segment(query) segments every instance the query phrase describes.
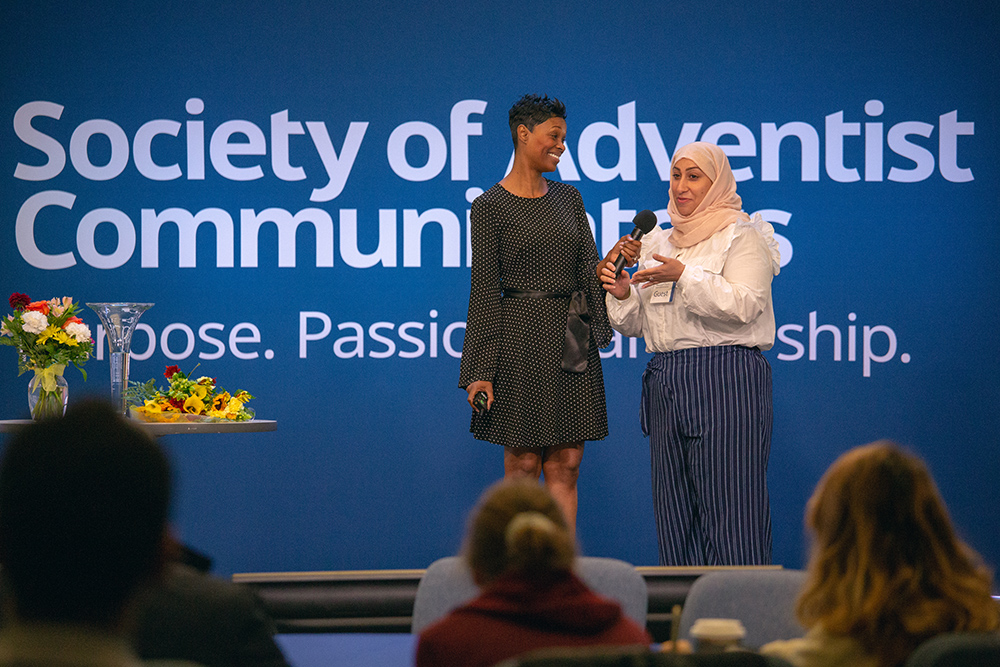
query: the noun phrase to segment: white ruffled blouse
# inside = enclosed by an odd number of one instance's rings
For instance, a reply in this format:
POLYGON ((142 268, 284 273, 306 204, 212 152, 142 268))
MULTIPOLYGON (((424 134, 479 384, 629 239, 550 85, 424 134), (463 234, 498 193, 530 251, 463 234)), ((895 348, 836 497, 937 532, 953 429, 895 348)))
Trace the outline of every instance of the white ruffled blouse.
POLYGON ((606 293, 608 316, 613 327, 624 335, 645 338, 647 352, 663 352, 697 347, 739 345, 767 350, 774 346, 775 322, 771 297, 771 280, 780 271, 780 256, 771 225, 756 214, 750 220, 729 225, 698 244, 685 248, 675 247, 670 241, 670 229, 656 228, 642 239, 639 269, 650 268, 661 264, 651 256, 655 254, 678 259, 686 267, 673 289, 672 301, 665 302, 664 294, 670 292, 670 283, 646 287, 632 285, 627 299, 620 300, 606 293))

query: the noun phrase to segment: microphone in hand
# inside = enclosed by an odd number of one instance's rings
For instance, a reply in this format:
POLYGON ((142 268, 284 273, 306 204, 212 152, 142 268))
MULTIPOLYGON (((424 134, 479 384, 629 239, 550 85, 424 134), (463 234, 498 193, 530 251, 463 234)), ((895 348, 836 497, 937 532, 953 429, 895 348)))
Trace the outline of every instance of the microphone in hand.
MULTIPOLYGON (((645 209, 636 214, 633 220, 635 226, 630 235, 633 240, 640 240, 645 234, 650 232, 657 224, 656 216, 652 211, 645 209)), ((624 252, 620 252, 618 257, 614 264, 615 276, 617 278, 623 269, 627 260, 624 252)))
POLYGON ((488 402, 488 394, 484 391, 478 391, 473 399, 473 405, 477 413, 484 416, 489 413, 488 402))

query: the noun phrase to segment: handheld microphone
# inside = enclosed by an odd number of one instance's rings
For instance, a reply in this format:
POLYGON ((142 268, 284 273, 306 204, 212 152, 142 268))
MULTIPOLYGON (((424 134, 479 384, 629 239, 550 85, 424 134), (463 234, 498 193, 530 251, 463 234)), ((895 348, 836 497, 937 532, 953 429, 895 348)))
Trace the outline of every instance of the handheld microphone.
POLYGON ((489 412, 488 403, 488 396, 485 391, 478 391, 473 400, 473 405, 478 414, 484 415, 489 412))
MULTIPOLYGON (((644 234, 649 233, 657 224, 656 216, 652 211, 645 209, 636 214, 633 220, 635 226, 630 235, 634 240, 640 240, 644 234)), ((624 267, 626 260, 625 254, 621 252, 614 265, 616 279, 619 276, 624 267)))

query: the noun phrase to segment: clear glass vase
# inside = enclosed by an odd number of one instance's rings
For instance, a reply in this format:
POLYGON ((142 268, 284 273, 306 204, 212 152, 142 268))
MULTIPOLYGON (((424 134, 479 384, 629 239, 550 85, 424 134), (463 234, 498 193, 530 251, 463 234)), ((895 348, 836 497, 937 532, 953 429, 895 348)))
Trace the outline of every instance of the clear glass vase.
POLYGON ((151 303, 119 302, 102 302, 85 304, 97 313, 104 328, 109 347, 111 378, 111 398, 113 406, 124 416, 128 416, 128 409, 126 403, 126 395, 128 383, 131 337, 142 314, 155 304, 151 303))
POLYGON ((50 369, 34 369, 35 375, 28 383, 28 403, 32 419, 39 420, 64 416, 68 401, 68 383, 60 372, 55 371, 50 369), (46 385, 50 386, 47 390, 46 385))

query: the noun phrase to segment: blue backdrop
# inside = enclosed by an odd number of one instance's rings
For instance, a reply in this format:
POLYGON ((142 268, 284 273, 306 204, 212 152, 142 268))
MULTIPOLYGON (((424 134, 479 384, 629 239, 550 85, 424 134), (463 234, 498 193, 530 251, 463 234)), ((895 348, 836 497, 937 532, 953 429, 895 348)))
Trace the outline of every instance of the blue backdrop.
MULTIPOLYGON (((255 393, 257 416, 279 420, 276 434, 166 437, 178 473, 177 529, 185 541, 215 557, 218 572, 421 567, 458 549, 467 512, 484 487, 501 475, 501 449, 471 439, 464 393, 456 388, 469 288, 468 202, 503 176, 511 155, 506 109, 524 92, 547 92, 568 104, 568 155, 556 176, 581 190, 601 251, 628 229, 636 209, 666 209, 668 159, 676 146, 697 139, 716 141, 728 150, 747 212, 762 211, 782 238, 785 265, 772 286, 780 340, 767 355, 774 369, 775 425, 769 474, 776 562, 799 567, 805 558, 802 507, 824 468, 848 447, 888 436, 912 447, 928 460, 964 536, 995 566, 1000 563, 997 344, 998 300, 996 193, 997 11, 991 2, 762 2, 506 3, 144 2, 63 3, 34 0, 0 5, 0 292, 95 301, 155 301, 135 337, 132 379, 159 377, 168 363, 255 393)), ((656 564, 647 445, 637 426, 639 379, 648 355, 628 338, 609 349, 605 364, 611 437, 587 446, 580 488, 579 536, 584 552, 656 564)), ((25 377, 17 378, 14 352, 0 352, 0 416, 26 417, 25 377)), ((72 396, 107 392, 108 363, 104 353, 87 364, 88 382, 71 369, 72 396)))

